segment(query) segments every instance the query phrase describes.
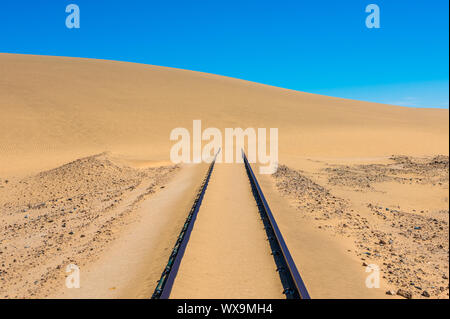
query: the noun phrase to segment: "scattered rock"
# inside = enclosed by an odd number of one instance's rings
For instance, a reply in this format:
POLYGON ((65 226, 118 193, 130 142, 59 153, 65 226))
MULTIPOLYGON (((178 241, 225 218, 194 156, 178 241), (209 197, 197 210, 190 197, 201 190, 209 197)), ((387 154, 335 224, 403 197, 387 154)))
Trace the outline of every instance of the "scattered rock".
POLYGON ((401 289, 399 289, 396 294, 403 297, 407 299, 412 299, 412 294, 408 291, 401 289))

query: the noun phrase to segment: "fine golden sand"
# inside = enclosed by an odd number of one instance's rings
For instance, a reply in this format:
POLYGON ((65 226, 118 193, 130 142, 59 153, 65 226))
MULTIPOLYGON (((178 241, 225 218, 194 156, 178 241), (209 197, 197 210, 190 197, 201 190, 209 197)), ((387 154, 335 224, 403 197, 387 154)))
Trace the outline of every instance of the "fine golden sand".
MULTIPOLYGON (((0 298, 84 297, 147 298, 151 296, 206 170, 206 165, 175 165, 170 162, 170 131, 178 126, 192 130, 192 120, 202 120, 202 127, 279 128, 279 170, 275 175, 258 177, 294 259, 313 298, 393 298, 386 291, 395 297, 448 298, 448 184, 449 110, 409 108, 335 98, 288 90, 210 74, 139 64, 88 59, 0 54, 0 298), (81 289, 65 288, 65 267, 71 263, 79 265, 81 273, 81 289), (378 264, 381 271, 381 287, 369 289, 365 286, 366 264, 378 264)), ((173 289, 175 297, 282 297, 275 269, 242 164, 219 165, 214 172, 173 289), (243 287, 233 281, 238 273, 249 286, 243 287), (262 264, 252 280, 252 262, 262 264), (237 259, 247 260, 243 266, 237 259)))

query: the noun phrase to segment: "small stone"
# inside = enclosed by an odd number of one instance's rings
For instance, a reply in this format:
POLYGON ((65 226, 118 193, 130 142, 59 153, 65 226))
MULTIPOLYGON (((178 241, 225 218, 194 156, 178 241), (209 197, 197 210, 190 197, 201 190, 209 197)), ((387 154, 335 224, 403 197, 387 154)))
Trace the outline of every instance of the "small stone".
POLYGON ((397 295, 401 296, 407 299, 412 299, 412 294, 410 292, 400 289, 397 291, 397 295))
POLYGON ((368 265, 365 261, 364 263, 363 261, 362 266, 367 267, 368 265))
POLYGON ((386 291, 386 295, 395 295, 396 294, 395 291, 391 290, 387 290, 389 291, 386 291))
POLYGON ((430 295, 425 289, 422 293, 422 296, 429 298, 430 296, 430 295))

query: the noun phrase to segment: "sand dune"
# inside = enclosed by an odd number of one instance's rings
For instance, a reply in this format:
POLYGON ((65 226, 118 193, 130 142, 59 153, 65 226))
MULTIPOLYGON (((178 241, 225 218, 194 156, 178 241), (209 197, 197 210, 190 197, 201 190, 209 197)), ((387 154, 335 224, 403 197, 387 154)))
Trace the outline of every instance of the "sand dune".
POLYGON ((210 74, 139 64, 86 59, 0 54, 0 102, 1 112, 0 139, 0 176, 7 174, 23 174, 51 168, 81 157, 106 151, 154 161, 167 161, 172 143, 169 139, 170 131, 177 126, 191 129, 193 119, 201 119, 203 127, 279 127, 280 162, 290 156, 364 157, 403 154, 409 155, 448 154, 448 110, 430 109, 417 109, 347 100, 287 90, 210 74))
MULTIPOLYGON (((192 120, 201 119, 203 127, 279 128, 279 160, 281 169, 273 176, 261 176, 261 184, 289 247, 313 298, 383 298, 386 289, 403 291, 403 297, 448 298, 448 191, 449 111, 440 109, 416 109, 335 98, 288 90, 210 74, 139 64, 86 59, 0 54, 0 229, 2 286, 0 298, 29 297, 150 297, 205 172, 207 165, 184 165, 174 167, 169 160, 171 130, 177 127, 192 129, 192 120), (78 290, 67 290, 64 285, 65 267, 71 261, 83 266, 84 286, 78 290), (364 264, 378 263, 384 273, 380 289, 366 289, 364 264)), ((186 254, 187 261, 181 269, 185 276, 174 289, 178 296, 209 297, 210 288, 202 276, 199 291, 190 290, 190 277, 197 277, 193 267, 206 252, 214 252, 223 242, 214 236, 223 216, 228 237, 238 239, 243 236, 242 227, 232 227, 237 216, 252 211, 252 199, 246 195, 244 169, 241 176, 236 167, 228 171, 221 167, 213 179, 186 254), (239 187, 232 188, 233 180, 240 181, 239 187), (232 197, 236 203, 225 202, 232 197)), ((244 224, 248 226, 246 251, 236 251, 236 256, 246 253, 249 260, 267 260, 256 220, 246 215, 244 224)), ((227 280, 236 274, 237 268, 229 267, 213 275, 224 294, 249 297, 272 296, 278 284, 270 281, 271 275, 261 275, 266 281, 261 295, 228 291, 227 280)), ((264 264, 259 271, 267 274, 273 265, 264 264)), ((227 267, 225 260, 214 267, 227 267)))

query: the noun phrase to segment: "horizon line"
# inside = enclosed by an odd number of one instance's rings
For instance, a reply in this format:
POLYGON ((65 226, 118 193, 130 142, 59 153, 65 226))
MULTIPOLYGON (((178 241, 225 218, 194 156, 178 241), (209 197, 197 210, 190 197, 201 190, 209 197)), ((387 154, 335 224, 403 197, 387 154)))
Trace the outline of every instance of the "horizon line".
POLYGON ((407 105, 403 105, 391 103, 384 103, 363 99, 356 99, 348 98, 340 96, 315 93, 279 86, 262 82, 254 81, 236 77, 220 74, 207 72, 200 70, 187 69, 170 66, 152 64, 141 62, 126 60, 119 60, 102 58, 92 57, 87 57, 60 55, 48 55, 28 53, 0 52, 0 54, 11 55, 36 56, 37 57, 51 57, 60 58, 79 59, 94 60, 112 62, 125 63, 129 63, 141 65, 159 67, 192 72, 200 73, 233 79, 271 87, 286 90, 307 94, 317 95, 332 98, 354 101, 385 105, 406 108, 418 109, 439 110, 449 110, 449 105, 443 106, 428 106, 430 107, 407 105))

